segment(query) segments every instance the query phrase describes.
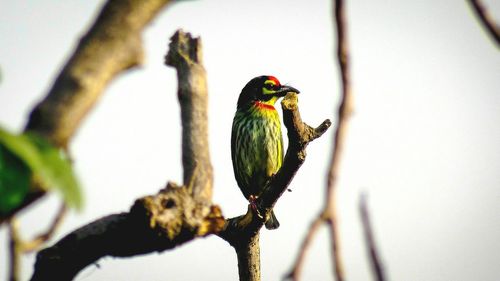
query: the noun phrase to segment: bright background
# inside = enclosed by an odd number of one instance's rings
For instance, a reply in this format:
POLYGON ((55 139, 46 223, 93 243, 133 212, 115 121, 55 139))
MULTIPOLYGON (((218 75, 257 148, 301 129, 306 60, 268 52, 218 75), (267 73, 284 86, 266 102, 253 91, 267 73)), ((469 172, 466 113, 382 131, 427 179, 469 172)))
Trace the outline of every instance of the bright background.
MULTIPOLYGON (((387 273, 391 280, 500 280, 500 55, 464 1, 347 1, 355 113, 351 120, 338 188, 342 255, 348 280, 371 280, 357 206, 360 192, 367 191, 376 237, 387 273)), ((308 158, 291 185, 293 192, 283 195, 275 209, 282 226, 276 231, 261 231, 262 280, 279 280, 289 270, 312 218, 320 211, 339 96, 338 70, 335 61, 331 1, 184 1, 171 6, 144 33, 147 63, 140 69, 128 72, 114 81, 78 131, 70 146, 75 160, 75 167, 85 189, 86 207, 82 213, 71 213, 51 244, 78 227, 106 215, 128 210, 136 197, 153 194, 171 180, 180 182, 182 177, 180 158, 180 111, 176 100, 176 72, 162 64, 169 38, 178 27, 203 38, 205 64, 209 79, 210 111, 210 148, 215 172, 215 201, 221 205, 226 217, 241 215, 248 205, 236 186, 230 160, 230 132, 238 94, 248 80, 263 73, 277 76, 281 81, 299 89, 302 118, 315 127, 326 118, 333 119, 334 126, 327 135, 308 146, 308 158)), ((20 131, 31 109, 47 92, 62 66, 104 1, 0 1, 0 125, 20 131)), ((100 267, 90 266, 77 277, 77 280, 237 280, 236 254, 227 243, 216 237, 200 239, 162 254, 155 254, 130 259, 101 258, 100 267)), ((308 255, 303 280, 332 280, 327 232, 324 228, 318 235, 308 255)), ((58 198, 50 195, 22 215, 23 236, 30 237, 45 228, 58 206, 58 198)), ((0 230, 0 279, 6 279, 7 257, 7 234, 4 226, 0 230)), ((31 277, 34 254, 23 259, 22 271, 24 280, 31 277)), ((500 22, 500 1, 488 0, 491 14, 500 22)))

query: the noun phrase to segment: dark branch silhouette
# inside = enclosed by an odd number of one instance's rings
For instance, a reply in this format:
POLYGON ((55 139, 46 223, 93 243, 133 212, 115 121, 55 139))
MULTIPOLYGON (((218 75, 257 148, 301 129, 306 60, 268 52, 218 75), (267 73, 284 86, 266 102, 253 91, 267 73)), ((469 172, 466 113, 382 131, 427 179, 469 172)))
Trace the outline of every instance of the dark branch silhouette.
POLYGON ((383 267, 375 240, 369 213, 367 206, 366 199, 366 195, 362 194, 360 197, 359 205, 359 209, 363 228, 364 235, 367 246, 368 251, 370 260, 376 281, 382 281, 386 280, 383 267))
POLYGON ((480 0, 468 0, 477 17, 479 22, 480 22, 490 36, 496 46, 500 48, 500 29, 483 4, 480 0))

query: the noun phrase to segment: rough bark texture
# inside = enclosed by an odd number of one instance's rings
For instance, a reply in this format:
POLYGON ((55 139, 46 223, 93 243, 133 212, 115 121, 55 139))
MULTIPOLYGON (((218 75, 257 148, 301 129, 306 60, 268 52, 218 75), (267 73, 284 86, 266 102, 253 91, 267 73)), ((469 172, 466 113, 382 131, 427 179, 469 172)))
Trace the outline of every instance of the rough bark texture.
POLYGON ((180 103, 182 124, 182 162, 184 169, 184 185, 192 185, 196 196, 200 196, 210 201, 212 195, 212 190, 213 174, 208 145, 208 93, 207 88, 206 73, 202 63, 202 47, 200 38, 194 38, 188 33, 177 31, 171 39, 168 52, 165 58, 165 63, 170 66, 176 68, 178 81, 178 98, 180 103))
POLYGON ((34 274, 30 280, 72 280, 82 269, 106 256, 121 257, 128 257, 171 249, 196 237, 203 236, 220 231, 224 225, 224 220, 218 207, 201 200, 195 200, 193 194, 189 193, 188 188, 169 183, 166 188, 162 190, 156 195, 145 197, 137 200, 128 213, 115 214, 107 216, 74 231, 52 246, 41 251, 37 255, 34 274))
MULTIPOLYGON (((45 99, 38 104, 31 113, 25 131, 33 131, 48 138, 53 143, 61 147, 66 148, 70 139, 74 134, 84 117, 97 101, 110 81, 120 73, 142 63, 143 57, 143 50, 141 40, 141 33, 144 28, 170 1, 166 0, 109 0, 103 7, 98 17, 90 29, 81 39, 76 49, 58 76, 45 99)), ((25 199, 19 208, 4 217, 0 218, 0 222, 16 213, 45 194, 42 190, 34 189, 25 199)))
POLYGON ((250 237, 249 240, 243 243, 239 243, 235 248, 237 255, 238 263, 238 267, 239 277, 240 281, 247 280, 260 280, 261 273, 260 270, 260 254, 259 237, 259 233, 257 233, 250 237))

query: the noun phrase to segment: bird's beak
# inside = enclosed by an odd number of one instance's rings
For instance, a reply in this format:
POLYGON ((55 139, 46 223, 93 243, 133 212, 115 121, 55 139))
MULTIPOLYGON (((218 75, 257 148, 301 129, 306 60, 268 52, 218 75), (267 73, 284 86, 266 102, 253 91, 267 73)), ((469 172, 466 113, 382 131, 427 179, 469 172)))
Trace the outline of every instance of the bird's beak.
POLYGON ((281 88, 277 91, 274 93, 278 96, 281 97, 285 96, 288 92, 300 93, 300 91, 293 87, 284 85, 285 86, 281 86, 281 88))

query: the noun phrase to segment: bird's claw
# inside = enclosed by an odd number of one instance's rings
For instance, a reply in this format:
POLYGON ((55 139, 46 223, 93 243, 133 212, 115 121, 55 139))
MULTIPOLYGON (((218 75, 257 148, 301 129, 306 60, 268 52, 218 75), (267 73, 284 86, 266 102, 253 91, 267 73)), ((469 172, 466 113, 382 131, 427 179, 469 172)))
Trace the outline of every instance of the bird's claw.
POLYGON ((250 207, 255 214, 260 218, 263 219, 263 217, 261 213, 259 211, 257 207, 256 201, 258 197, 254 195, 250 195, 248 199, 249 201, 250 207))

